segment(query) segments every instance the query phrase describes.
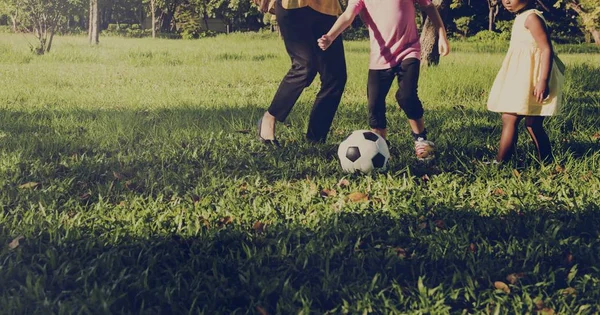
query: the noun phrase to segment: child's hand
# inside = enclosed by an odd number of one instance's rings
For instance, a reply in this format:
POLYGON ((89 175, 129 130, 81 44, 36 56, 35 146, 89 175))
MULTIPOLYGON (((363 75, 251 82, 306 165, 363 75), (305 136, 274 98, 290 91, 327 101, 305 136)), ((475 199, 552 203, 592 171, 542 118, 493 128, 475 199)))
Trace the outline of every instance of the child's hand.
POLYGON ((329 36, 325 34, 320 38, 317 41, 319 47, 323 50, 324 50, 328 49, 331 45, 333 41, 332 40, 329 36))
POLYGON ((439 39, 438 43, 438 47, 440 55, 442 56, 446 56, 449 54, 450 50, 450 46, 448 41, 446 37, 445 36, 441 36, 439 39))
POLYGON ((536 85, 533 92, 537 102, 542 103, 548 96, 550 91, 547 82, 544 80, 540 80, 536 85))

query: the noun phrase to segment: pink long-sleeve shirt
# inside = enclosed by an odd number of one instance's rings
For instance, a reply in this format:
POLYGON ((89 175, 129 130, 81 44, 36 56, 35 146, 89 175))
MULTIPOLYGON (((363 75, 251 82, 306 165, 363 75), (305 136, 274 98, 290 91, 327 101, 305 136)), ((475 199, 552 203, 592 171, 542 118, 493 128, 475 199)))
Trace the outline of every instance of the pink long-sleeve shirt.
POLYGON ((420 59, 420 52, 421 50, 418 31, 415 19, 416 15, 415 6, 415 2, 422 7, 432 5, 431 0, 350 0, 347 7, 353 10, 355 14, 359 14, 369 29, 371 51, 369 68, 374 70, 389 69, 399 64, 404 60, 410 58, 420 59))

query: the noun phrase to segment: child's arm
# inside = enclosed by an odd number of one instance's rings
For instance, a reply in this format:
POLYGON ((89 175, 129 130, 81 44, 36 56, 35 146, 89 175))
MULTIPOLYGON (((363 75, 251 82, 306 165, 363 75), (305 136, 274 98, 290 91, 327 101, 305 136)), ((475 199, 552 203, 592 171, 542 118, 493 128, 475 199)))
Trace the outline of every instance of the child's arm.
POLYGON ((349 5, 343 14, 338 18, 336 22, 332 27, 327 34, 323 35, 318 41, 318 45, 322 50, 326 50, 333 42, 344 30, 350 26, 357 14, 354 8, 349 5))
POLYGON ((553 52, 553 48, 551 43, 543 20, 536 14, 531 14, 526 18, 525 26, 531 33, 541 51, 541 74, 534 89, 534 95, 539 103, 542 103, 545 98, 549 95, 549 82, 552 65, 553 52))
POLYGON ((438 48, 441 56, 445 56, 449 54, 450 50, 450 46, 448 41, 445 27, 437 9, 436 9, 435 5, 431 4, 422 8, 422 9, 426 14, 432 22, 439 35, 438 48))

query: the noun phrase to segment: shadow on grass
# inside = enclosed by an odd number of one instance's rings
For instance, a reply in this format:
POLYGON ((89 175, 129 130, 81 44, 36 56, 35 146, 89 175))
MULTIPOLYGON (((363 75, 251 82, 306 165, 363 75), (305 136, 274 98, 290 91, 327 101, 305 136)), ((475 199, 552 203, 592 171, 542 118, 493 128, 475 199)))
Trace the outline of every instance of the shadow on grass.
MULTIPOLYGON (((19 170, 9 175, 21 178, 21 182, 34 181, 49 182, 74 176, 85 181, 87 185, 77 194, 83 194, 90 186, 107 185, 114 181, 113 172, 122 173, 137 183, 135 190, 142 192, 149 187, 154 191, 168 190, 182 194, 207 177, 240 177, 261 175, 271 181, 333 176, 342 176, 337 161, 337 143, 353 130, 364 127, 365 117, 343 107, 339 110, 327 144, 312 145, 304 140, 305 122, 309 107, 300 103, 289 123, 278 125, 278 133, 284 145, 280 150, 264 146, 257 141, 255 122, 262 112, 255 107, 227 108, 182 108, 151 110, 80 110, 64 111, 46 110, 27 112, 4 109, 0 111, 0 153, 9 156, 17 151, 20 159, 19 170), (46 171, 31 170, 44 164, 46 171)), ((408 133, 391 133, 390 138, 392 145, 389 172, 395 173, 407 170, 418 176, 437 174, 441 172, 468 172, 477 167, 473 162, 493 158, 500 129, 500 121, 497 114, 456 105, 451 108, 427 111, 428 129, 437 146, 437 158, 435 164, 423 165, 415 161, 413 144, 408 133)), ((555 148, 566 150, 576 157, 586 157, 599 148, 595 142, 578 142, 573 139, 568 145, 559 144, 555 148)), ((570 129, 595 128, 585 125, 587 121, 561 120, 554 124, 570 129)), ((406 127, 405 115, 397 110, 388 119, 399 128, 406 127)), ((524 158, 531 163, 536 163, 522 147, 522 143, 530 143, 526 132, 522 130, 519 135, 522 139, 519 160, 524 158)), ((549 129, 551 138, 563 137, 564 130, 549 129)), ((585 110, 598 111, 588 105, 585 110)))
MULTIPOLYGON (((540 297, 557 311, 571 311, 584 304, 597 305, 600 293, 593 283, 599 279, 600 250, 598 204, 580 213, 553 213, 549 211, 534 211, 499 217, 482 217, 471 211, 443 210, 420 218, 409 216, 396 217, 375 208, 363 213, 341 212, 312 228, 289 224, 267 225, 266 229, 253 229, 251 223, 209 222, 197 237, 163 236, 134 237, 125 235, 115 238, 116 232, 102 229, 41 232, 24 240, 18 250, 1 252, 0 305, 29 313, 86 310, 103 313, 182 313, 192 310, 210 313, 254 313, 259 306, 270 313, 294 313, 304 307, 318 313, 333 310, 338 313, 346 302, 351 313, 361 312, 368 300, 375 313, 418 311, 481 312, 494 305, 532 311, 531 298, 540 297), (511 298, 493 287, 496 280, 511 283, 511 298), (563 290, 570 287, 576 290, 576 295, 563 294, 563 290), (420 277, 425 289, 419 288, 420 277)), ((0 227, 2 239, 8 239, 5 228, 0 227)))

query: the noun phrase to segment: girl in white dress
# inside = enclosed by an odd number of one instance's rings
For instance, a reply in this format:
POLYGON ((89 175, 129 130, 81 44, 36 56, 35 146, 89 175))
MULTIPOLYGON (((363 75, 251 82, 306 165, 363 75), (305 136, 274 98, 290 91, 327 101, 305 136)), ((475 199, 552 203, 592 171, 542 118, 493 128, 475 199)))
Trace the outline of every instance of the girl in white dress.
POLYGON ((544 118, 558 113, 561 104, 562 86, 564 78, 564 64, 555 56, 546 25, 545 21, 540 11, 534 9, 534 0, 502 0, 504 7, 509 11, 516 14, 511 35, 510 46, 501 68, 495 80, 490 93, 487 106, 488 110, 502 114, 502 131, 499 150, 495 162, 503 162, 510 159, 517 141, 518 127, 519 122, 524 118, 528 133, 536 147, 540 161, 547 162, 552 161, 551 143, 543 125, 544 118))

